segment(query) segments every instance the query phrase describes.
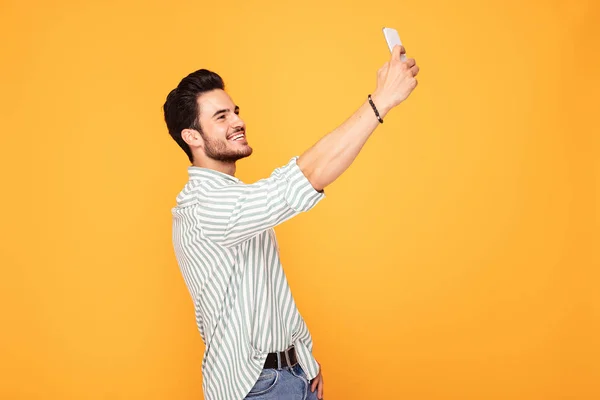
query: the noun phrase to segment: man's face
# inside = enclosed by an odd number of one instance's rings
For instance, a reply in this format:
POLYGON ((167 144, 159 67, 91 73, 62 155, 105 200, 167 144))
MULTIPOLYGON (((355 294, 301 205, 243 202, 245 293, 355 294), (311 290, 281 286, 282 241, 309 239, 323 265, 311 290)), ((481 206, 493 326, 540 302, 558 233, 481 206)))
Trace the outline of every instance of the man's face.
POLYGON ((218 89, 202 94, 198 99, 200 114, 199 118, 202 137, 204 141, 204 149, 206 156, 217 161, 230 162, 234 162, 242 158, 250 156, 253 150, 248 144, 245 133, 245 123, 239 116, 239 108, 233 102, 229 95, 223 90, 218 89))

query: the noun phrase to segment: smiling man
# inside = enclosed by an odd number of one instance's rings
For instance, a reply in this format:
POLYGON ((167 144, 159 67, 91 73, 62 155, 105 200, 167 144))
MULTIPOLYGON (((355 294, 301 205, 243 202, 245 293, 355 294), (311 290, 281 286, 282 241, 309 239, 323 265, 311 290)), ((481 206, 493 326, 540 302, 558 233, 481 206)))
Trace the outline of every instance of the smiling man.
POLYGON ((177 198, 177 204, 173 209, 173 244, 180 269, 193 300, 197 325, 206 348, 203 360, 203 389, 206 399, 323 399, 323 378, 320 366, 313 356, 311 335, 295 304, 280 261, 274 227, 302 212, 312 209, 324 196, 324 188, 337 179, 352 163, 367 140, 389 111, 406 99, 417 85, 415 77, 419 70, 414 59, 400 61, 405 48, 396 46, 390 60, 378 70, 376 89, 344 123, 325 136, 299 157, 293 157, 284 165, 274 170, 268 178, 248 185, 235 177, 236 161, 252 154, 239 108, 226 92, 220 75, 207 70, 199 70, 188 75, 169 94, 164 105, 164 116, 170 135, 186 153, 192 165, 188 167, 189 180, 177 198))

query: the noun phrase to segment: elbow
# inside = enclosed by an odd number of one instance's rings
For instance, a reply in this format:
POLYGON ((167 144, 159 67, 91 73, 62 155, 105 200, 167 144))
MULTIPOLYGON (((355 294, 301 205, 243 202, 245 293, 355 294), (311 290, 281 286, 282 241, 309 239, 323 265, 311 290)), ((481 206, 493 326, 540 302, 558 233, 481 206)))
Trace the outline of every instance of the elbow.
POLYGON ((308 173, 304 173, 307 178, 307 179, 313 188, 318 192, 323 192, 324 188, 328 185, 323 175, 325 175, 319 169, 315 169, 311 171, 309 171, 308 173))
POLYGON ((326 185, 324 182, 316 180, 317 181, 310 181, 311 184, 315 190, 316 191, 320 193, 322 193, 323 192, 326 185))
POLYGON ((314 189, 319 192, 323 192, 324 188, 328 185, 326 178, 326 174, 324 168, 320 167, 315 163, 308 161, 308 162, 302 157, 298 160, 297 164, 300 169, 314 189))

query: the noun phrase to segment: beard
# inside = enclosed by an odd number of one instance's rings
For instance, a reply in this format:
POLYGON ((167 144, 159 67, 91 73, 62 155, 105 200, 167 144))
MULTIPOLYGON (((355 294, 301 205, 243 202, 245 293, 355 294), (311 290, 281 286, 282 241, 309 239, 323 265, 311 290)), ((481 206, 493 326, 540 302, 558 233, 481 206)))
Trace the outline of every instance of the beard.
POLYGON ((206 136, 202 135, 204 140, 204 149, 206 156, 214 160, 227 163, 235 162, 252 154, 253 150, 249 145, 246 145, 241 148, 235 149, 229 148, 227 140, 210 139, 206 136))

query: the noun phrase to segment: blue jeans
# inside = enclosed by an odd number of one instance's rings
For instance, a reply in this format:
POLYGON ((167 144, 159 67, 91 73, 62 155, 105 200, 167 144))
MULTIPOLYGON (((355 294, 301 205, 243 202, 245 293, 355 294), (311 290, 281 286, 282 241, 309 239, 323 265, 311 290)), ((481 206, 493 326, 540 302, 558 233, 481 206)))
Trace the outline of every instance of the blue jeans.
POLYGON ((307 379, 306 375, 298 363, 293 367, 286 367, 279 369, 263 369, 256 383, 245 399, 260 400, 317 400, 317 389, 314 393, 310 391, 310 383, 307 379))

